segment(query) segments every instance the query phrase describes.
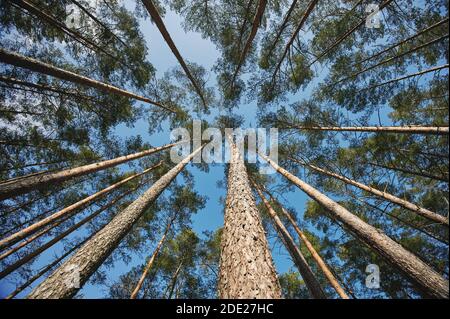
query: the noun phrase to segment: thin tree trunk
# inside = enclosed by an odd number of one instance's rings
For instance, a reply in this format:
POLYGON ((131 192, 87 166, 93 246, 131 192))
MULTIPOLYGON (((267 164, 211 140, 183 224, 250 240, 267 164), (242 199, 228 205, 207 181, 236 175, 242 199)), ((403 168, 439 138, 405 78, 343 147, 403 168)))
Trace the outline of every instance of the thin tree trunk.
POLYGON ((378 167, 390 170, 398 171, 406 174, 428 178, 445 182, 448 182, 449 180, 448 176, 446 177, 434 175, 426 172, 421 171, 419 172, 393 166, 369 162, 369 165, 378 167))
POLYGON ((424 208, 409 202, 405 200, 385 192, 366 185, 332 172, 326 170, 310 164, 304 163, 294 158, 290 157, 288 158, 295 162, 308 167, 313 170, 318 172, 340 180, 347 184, 355 186, 363 190, 380 197, 388 201, 398 205, 432 221, 440 223, 449 226, 449 221, 448 217, 443 216, 424 208))
MULTIPOLYGON (((310 65, 311 66, 320 60, 329 53, 337 46, 341 43, 349 36, 352 34, 359 28, 364 24, 365 24, 366 18, 364 17, 353 27, 349 30, 347 31, 341 36, 330 46, 326 49, 320 54, 314 60, 310 65)), ((391 0, 386 0, 380 5, 378 10, 380 11, 383 9, 393 1, 391 0)))
POLYGON ((195 90, 201 99, 204 106, 206 107, 206 102, 202 93, 197 83, 188 68, 183 58, 177 48, 166 28, 163 21, 154 5, 151 0, 141 0, 149 13, 164 39, 167 44, 177 59, 182 68, 192 84, 195 90))
POLYGON ((93 233, 81 242, 76 245, 70 249, 62 255, 46 266, 23 284, 16 288, 12 293, 8 295, 5 299, 11 299, 13 298, 31 284, 49 271, 55 266, 58 264, 65 258, 73 252, 79 248, 90 239, 92 238, 95 233, 93 233))
POLYGON ((448 22, 449 18, 447 17, 442 20, 418 32, 412 36, 409 37, 393 45, 389 46, 389 47, 370 56, 354 63, 349 67, 352 67, 356 65, 356 64, 360 64, 372 59, 376 58, 384 53, 389 51, 409 41, 414 39, 419 36, 431 30, 448 22))
POLYGON ((324 292, 317 279, 297 245, 296 245, 294 240, 278 216, 276 212, 265 197, 261 190, 259 186, 257 185, 251 180, 253 187, 256 191, 264 204, 274 224, 284 242, 287 249, 294 261, 296 266, 300 273, 310 293, 312 298, 319 299, 328 299, 324 292))
POLYGON ((169 231, 174 220, 174 218, 171 218, 171 219, 167 225, 163 235, 157 245, 151 257, 148 261, 144 268, 144 270, 133 291, 131 294, 130 299, 136 299, 137 296, 146 278, 148 273, 153 265, 154 262, 159 253, 160 250, 166 238, 169 231))
POLYGON ((330 126, 326 127, 316 126, 305 126, 295 125, 288 123, 283 122, 287 125, 292 128, 300 130, 313 131, 337 131, 360 132, 380 132, 393 133, 416 134, 424 134, 445 135, 449 135, 449 127, 447 126, 432 127, 422 126, 409 125, 405 126, 378 126, 356 127, 338 127, 330 126))
POLYGON ((290 39, 286 45, 280 60, 279 61, 274 71, 272 76, 272 80, 275 79, 276 75, 278 72, 281 66, 291 47, 298 35, 298 34, 305 23, 307 19, 312 12, 318 1, 319 0, 311 0, 306 10, 305 11, 299 24, 292 35, 290 39))
POLYGON ((284 18, 282 23, 279 28, 274 40, 273 40, 271 45, 267 51, 266 56, 270 56, 275 48, 283 32, 287 26, 287 24, 292 13, 298 1, 299 0, 293 0, 284 18))
POLYGON ((224 226, 221 241, 221 247, 220 270, 218 288, 219 297, 227 299, 258 298, 281 298, 281 290, 263 227, 249 183, 243 157, 235 143, 231 140, 234 138, 228 135, 231 151, 231 158, 229 166, 227 195, 225 207, 224 226))
POLYGON ((192 153, 174 167, 156 182, 141 196, 116 216, 90 240, 86 243, 69 259, 29 294, 27 298, 34 299, 72 298, 80 288, 101 265, 106 258, 108 257, 148 208, 169 185, 190 161, 194 155, 201 151, 200 147, 192 153), (80 285, 67 285, 66 282, 74 277, 73 269, 75 269, 75 274, 79 279, 80 285))
POLYGON ((253 3, 253 0, 249 0, 247 4, 245 12, 244 21, 243 21, 240 29, 239 36, 237 43, 237 45, 239 49, 240 50, 243 34, 245 33, 245 29, 248 19, 249 12, 253 3))
MULTIPOLYGON (((168 288, 170 289, 168 294, 167 299, 171 299, 173 294, 174 290, 177 280, 177 279, 182 268, 183 263, 183 259, 179 264, 174 274, 171 279, 171 282, 168 288)), ((167 293, 163 294, 166 295, 166 294, 167 293)))
POLYGON ((151 100, 147 98, 100 81, 80 75, 76 73, 59 68, 44 62, 9 51, 0 48, 0 62, 6 63, 12 65, 30 70, 39 73, 49 75, 64 80, 88 86, 111 93, 142 101, 157 106, 173 113, 177 112, 157 102, 151 100))
POLYGON ((306 235, 302 232, 294 219, 291 215, 279 202, 275 200, 271 194, 268 194, 272 201, 277 202, 282 212, 292 225, 297 233, 299 237, 303 242, 320 269, 321 269, 327 279, 331 285, 342 299, 349 299, 349 297, 345 291, 341 286, 338 281, 333 274, 333 273, 326 263, 322 258, 308 239, 306 235))
POLYGON ((26 177, 20 177, 20 179, 7 181, 0 183, 0 200, 4 200, 13 197, 30 192, 30 191, 48 187, 49 184, 53 185, 59 183, 69 180, 76 177, 93 173, 146 156, 156 153, 174 146, 176 143, 166 145, 127 155, 118 157, 114 159, 103 161, 55 172, 54 171, 41 173, 35 176, 33 175, 26 177))
POLYGON ((365 222, 331 199, 297 177, 282 168, 264 155, 260 154, 273 168, 303 191, 326 209, 332 218, 342 222, 346 229, 356 236, 356 238, 363 242, 406 275, 422 292, 431 297, 438 298, 448 298, 449 292, 449 282, 416 256, 404 248, 379 230, 365 222))
POLYGON ((161 165, 161 161, 160 163, 149 168, 145 170, 140 173, 134 174, 118 182, 75 203, 70 205, 63 209, 25 228, 24 229, 13 234, 4 239, 0 240, 0 251, 7 247, 9 247, 24 238, 38 231, 44 227, 56 221, 65 216, 69 217, 73 215, 75 211, 91 203, 95 200, 107 194, 128 182, 151 171, 152 170, 161 165))
MULTIPOLYGON (((93 219, 101 213, 106 210, 112 207, 120 200, 134 191, 141 186, 145 184, 145 182, 138 185, 138 186, 130 190, 125 192, 108 203, 109 204, 104 205, 91 214, 81 220, 49 241, 36 249, 32 252, 16 261, 16 262, 6 268, 0 272, 0 279, 8 275, 16 270, 23 265, 30 261, 34 258, 39 255, 44 251, 51 247, 55 244, 59 242, 64 238, 78 229, 93 219)), ((70 218, 70 215, 62 220, 52 225, 48 228, 37 234, 38 235, 33 236, 4 254, 1 256, 8 254, 13 250, 17 251, 19 249, 39 237, 51 230, 70 218)))
POLYGON ((247 54, 257 33, 259 27, 264 13, 267 2, 267 0, 259 0, 257 11, 254 18, 251 31, 243 50, 241 53, 238 64, 232 77, 231 84, 232 87, 233 85, 235 80, 242 66, 243 65, 247 54))

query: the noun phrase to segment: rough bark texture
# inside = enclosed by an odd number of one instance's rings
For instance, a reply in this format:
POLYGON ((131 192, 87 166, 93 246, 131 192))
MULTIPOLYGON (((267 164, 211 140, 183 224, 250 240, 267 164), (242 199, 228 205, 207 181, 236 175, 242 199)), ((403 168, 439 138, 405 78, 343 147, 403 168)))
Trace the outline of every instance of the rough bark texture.
POLYGON ((80 288, 101 265, 105 259, 109 256, 138 220, 153 201, 158 197, 183 169, 197 152, 202 150, 199 148, 175 166, 161 178, 140 197, 117 215, 91 239, 87 242, 69 259, 57 269, 27 296, 31 299, 47 299, 70 298, 74 296, 80 288), (80 286, 66 284, 72 278, 74 268, 78 273, 80 286))
POLYGON ((37 60, 32 58, 28 57, 12 52, 0 48, 0 62, 6 63, 12 65, 30 70, 36 72, 56 77, 60 79, 92 87, 111 93, 142 101, 160 107, 173 113, 177 113, 175 111, 157 102, 151 100, 147 98, 103 82, 98 81, 54 66, 37 60))
POLYGON ((449 127, 435 127, 413 126, 413 125, 394 127, 396 126, 384 126, 362 127, 329 127, 309 126, 305 126, 291 125, 291 127, 301 130, 320 131, 338 131, 361 132, 384 132, 393 133, 416 134, 426 134, 445 135, 449 135, 449 127))
POLYGON ((449 225, 449 219, 443 216, 414 204, 395 196, 358 182, 350 179, 343 176, 326 170, 315 166, 310 164, 303 163, 293 158, 289 158, 296 162, 306 166, 316 171, 321 173, 338 179, 346 183, 357 187, 363 190, 383 198, 404 208, 416 213, 421 216, 430 220, 447 225, 449 225))
POLYGON ((149 172, 155 168, 161 165, 161 161, 160 163, 145 170, 140 173, 132 175, 83 199, 75 203, 70 205, 59 211, 17 232, 0 241, 0 251, 7 247, 9 247, 24 238, 38 231, 49 224, 53 223, 61 218, 70 216, 74 214, 77 210, 91 203, 121 186, 132 180, 149 172))
POLYGON ((439 298, 448 298, 449 294, 449 282, 430 267, 413 254, 379 230, 365 222, 331 199, 297 177, 282 168, 264 155, 260 154, 268 163, 282 175, 302 190, 326 209, 333 218, 341 222, 346 229, 390 263, 401 271, 425 294, 430 297, 439 298))
MULTIPOLYGON (((313 246, 304 233, 300 229, 294 219, 291 215, 285 208, 280 205, 281 211, 286 217, 292 225, 300 238, 304 243, 306 247, 317 264, 324 274, 327 279, 338 294, 342 299, 349 299, 349 297, 333 274, 333 273, 329 268, 326 263, 318 253, 313 246)), ((272 196, 273 195, 269 195, 273 201, 274 200, 272 196)))
POLYGON ((143 3, 154 22, 158 28, 165 41, 168 45, 172 52, 174 54, 185 73, 192 84, 196 92, 201 99, 204 106, 206 106, 206 102, 200 89, 197 83, 188 68, 171 37, 166 28, 156 8, 151 0, 142 0, 143 3))
POLYGON ((300 250, 295 243, 294 239, 292 237, 281 221, 276 212, 265 197, 261 190, 259 186, 254 183, 252 183, 254 187, 265 206, 278 232, 286 247, 302 277, 312 297, 316 299, 325 299, 327 298, 319 283, 307 262, 300 250))
POLYGON ((130 299, 136 299, 137 296, 144 282, 146 277, 154 262, 163 244, 173 222, 173 218, 168 224, 163 235, 157 245, 151 257, 147 263, 144 268, 144 270, 130 297, 130 299))
POLYGON ((37 175, 35 174, 23 178, 6 181, 0 184, 0 201, 13 197, 38 189, 48 187, 49 184, 57 184, 71 179, 77 177, 100 171, 133 160, 167 149, 175 145, 177 143, 173 143, 139 152, 119 157, 112 159, 68 169, 54 172, 45 172, 37 175))
POLYGON ((243 159, 237 147, 230 138, 231 156, 228 177, 228 183, 223 232, 221 240, 221 253, 218 292, 220 298, 281 298, 281 290, 273 263, 267 240, 251 190, 243 159))

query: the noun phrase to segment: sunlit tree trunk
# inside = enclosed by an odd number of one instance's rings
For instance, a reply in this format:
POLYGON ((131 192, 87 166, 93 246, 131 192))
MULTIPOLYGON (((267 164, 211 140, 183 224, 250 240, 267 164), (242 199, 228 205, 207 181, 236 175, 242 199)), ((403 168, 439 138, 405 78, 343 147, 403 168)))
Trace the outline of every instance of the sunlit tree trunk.
POLYGON ((448 298, 449 282, 416 256, 376 228, 368 224, 331 199, 297 177, 293 175, 265 156, 260 154, 273 168, 325 208, 332 218, 342 222, 345 228, 358 239, 363 242, 380 255, 387 261, 396 267, 401 271, 425 294, 431 297, 438 298, 448 298))
POLYGON ((221 252, 218 291, 220 298, 281 298, 281 291, 263 227, 249 183, 243 156, 230 136, 231 157, 229 166, 227 194, 225 207, 224 226, 221 241, 221 252))
POLYGON ((128 233, 145 211, 169 185, 190 161, 194 155, 201 151, 200 147, 187 157, 175 166, 157 181, 141 196, 117 215, 91 239, 87 242, 70 258, 58 268, 45 280, 28 295, 28 298, 36 299, 72 298, 80 288, 101 265, 128 233), (79 285, 68 285, 67 283, 72 281, 74 274, 79 281, 79 285))

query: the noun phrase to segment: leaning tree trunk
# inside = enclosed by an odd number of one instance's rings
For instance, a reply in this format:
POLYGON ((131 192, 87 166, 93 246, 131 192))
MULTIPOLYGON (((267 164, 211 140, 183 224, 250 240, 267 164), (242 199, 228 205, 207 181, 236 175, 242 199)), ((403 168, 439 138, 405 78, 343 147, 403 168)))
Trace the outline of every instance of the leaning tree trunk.
POLYGON ((4 239, 0 240, 0 251, 16 243, 24 238, 37 232, 46 226, 55 222, 62 218, 71 216, 79 209, 93 203, 96 200, 102 197, 123 185, 132 180, 147 173, 161 165, 161 162, 137 174, 134 174, 95 193, 75 203, 70 205, 59 211, 27 227, 11 235, 4 239))
MULTIPOLYGON (((174 291, 175 286, 177 282, 178 277, 183 265, 183 259, 179 264, 175 272, 172 277, 170 285, 168 288, 169 292, 167 298, 165 299, 171 299, 174 291)), ((164 297, 166 294, 165 292, 164 297)))
POLYGON ((223 232, 221 240, 221 252, 218 291, 220 298, 240 298, 281 298, 281 290, 273 263, 268 244, 256 204, 251 191, 242 155, 230 136, 231 158, 229 166, 228 183, 223 232))
POLYGON ((326 170, 310 164, 304 163, 294 158, 289 157, 289 159, 306 166, 316 171, 321 173, 338 179, 346 183, 357 187, 363 190, 373 194, 393 203, 398 205, 432 221, 440 223, 449 226, 449 221, 448 217, 443 216, 414 204, 395 196, 385 192, 379 190, 343 176, 326 170))
MULTIPOLYGON (((277 201, 276 201, 279 205, 282 212, 292 225, 300 238, 304 243, 306 247, 317 264, 331 285, 342 299, 349 299, 349 297, 333 274, 333 273, 329 268, 326 263, 318 253, 306 236, 300 229, 295 221, 289 212, 277 201)), ((273 195, 269 194, 270 198, 274 201, 273 195)))
POLYGON ((0 62, 6 63, 12 65, 30 70, 39 73, 48 75, 67 81, 88 86, 111 93, 142 101, 157 106, 173 113, 177 112, 157 102, 150 100, 150 99, 103 82, 98 81, 76 73, 62 69, 35 59, 12 52, 0 48, 0 62))
POLYGON ((28 295, 28 298, 34 299, 59 298, 70 298, 74 296, 80 288, 101 265, 106 258, 108 257, 139 219, 145 211, 169 185, 190 161, 194 155, 201 151, 200 147, 175 166, 163 176, 141 196, 116 216, 90 240, 79 249, 73 256, 57 269, 45 280, 28 295), (74 278, 74 274, 79 280, 79 285, 68 285, 67 282, 74 278))
POLYGON ((0 201, 23 194, 30 192, 30 191, 48 187, 48 185, 58 184, 73 178, 89 174, 122 164, 136 159, 156 153, 169 148, 177 144, 176 142, 159 147, 153 148, 132 154, 122 156, 112 159, 67 169, 60 171, 53 171, 34 174, 20 178, 10 180, 0 183, 0 201))
POLYGON ((289 123, 284 123, 291 128, 307 131, 330 131, 363 132, 380 132, 393 133, 416 134, 424 134, 445 135, 449 135, 449 126, 437 126, 433 127, 425 126, 410 125, 404 126, 374 126, 358 127, 354 127, 320 126, 306 126, 296 125, 289 123))
POLYGON ((167 226, 163 235, 157 245, 152 255, 148 261, 144 268, 144 270, 133 291, 131 294, 130 299, 136 299, 137 296, 146 278, 148 273, 153 265, 154 262, 159 253, 160 250, 165 240, 170 229, 174 219, 172 218, 169 222, 167 226))
POLYGON ((449 282, 416 256, 376 228, 368 224, 331 199, 297 177, 293 175, 265 156, 260 154, 273 168, 307 194, 327 210, 332 218, 342 222, 345 228, 385 259, 405 274, 422 292, 428 296, 436 298, 448 298, 449 294, 449 282))
POLYGON ((325 299, 327 298, 318 281, 307 262, 300 250, 296 245, 294 240, 278 216, 276 212, 265 197, 260 188, 257 184, 252 181, 253 186, 256 191, 264 204, 272 220, 275 225, 278 232, 286 247, 301 275, 311 295, 315 299, 325 299))
POLYGON ((177 48, 166 28, 159 14, 157 9, 154 5, 151 0, 142 0, 143 3, 153 20, 164 39, 167 44, 183 69, 186 75, 192 84, 194 89, 201 99, 204 106, 206 107, 206 102, 202 93, 197 83, 188 68, 183 58, 177 48))

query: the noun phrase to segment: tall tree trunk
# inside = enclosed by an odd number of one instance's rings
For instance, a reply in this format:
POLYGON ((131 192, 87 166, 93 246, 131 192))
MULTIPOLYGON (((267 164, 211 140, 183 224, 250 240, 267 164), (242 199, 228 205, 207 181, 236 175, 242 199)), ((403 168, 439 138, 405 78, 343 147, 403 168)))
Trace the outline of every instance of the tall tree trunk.
POLYGON ((13 234, 4 239, 0 240, 0 251, 16 243, 20 240, 38 231, 44 227, 66 216, 72 216, 75 211, 93 202, 97 199, 107 194, 128 182, 151 171, 152 170, 161 165, 161 161, 160 163, 149 168, 145 170, 140 173, 132 175, 120 181, 73 204, 68 206, 65 208, 25 228, 24 229, 13 234))
POLYGON ((289 159, 300 164, 308 167, 313 170, 318 172, 340 180, 347 184, 355 186, 363 190, 380 197, 386 200, 398 205, 432 221, 440 223, 449 226, 449 221, 448 217, 443 216, 414 204, 395 196, 366 185, 332 172, 326 170, 310 164, 304 163, 294 158, 289 157, 289 159))
MULTIPOLYGON (((173 294, 177 279, 182 268, 183 263, 183 259, 179 264, 176 270, 171 279, 171 282, 169 286, 168 287, 168 294, 167 299, 171 299, 173 294)), ((167 293, 163 294, 166 295, 166 294, 167 293)))
POLYGON ((292 225, 297 233, 299 237, 303 242, 320 269, 321 269, 327 279, 338 294, 342 299, 349 299, 349 297, 333 274, 333 273, 326 263, 322 258, 308 239, 306 235, 302 232, 294 219, 291 215, 279 202, 275 200, 271 194, 269 194, 272 201, 277 202, 283 214, 289 221, 292 225))
POLYGON ((253 0, 249 0, 247 4, 245 12, 244 19, 240 28, 239 36, 237 42, 237 46, 240 51, 243 36, 245 32, 245 28, 248 20, 248 16, 252 5, 253 4, 253 0))
POLYGON ((179 63, 183 69, 185 73, 191 82, 196 92, 201 99, 204 106, 206 107, 206 102, 202 93, 197 83, 188 68, 183 58, 177 48, 166 28, 163 21, 154 5, 151 0, 142 0, 143 3, 151 17, 158 28, 165 41, 177 59, 179 63))
POLYGON ((267 0, 259 0, 257 11, 254 18, 251 31, 243 50, 241 53, 238 64, 232 77, 231 83, 231 87, 233 84, 241 68, 244 63, 246 56, 249 50, 256 35, 264 13, 267 2, 267 0))
POLYGON ((272 80, 274 80, 281 66, 291 47, 298 35, 298 34, 305 23, 307 19, 312 12, 318 1, 319 0, 311 0, 307 8, 303 14, 302 18, 299 24, 286 45, 282 55, 274 71, 272 76, 272 80))
POLYGON ((13 197, 46 187, 50 184, 54 185, 71 179, 75 177, 86 175, 125 163, 169 148, 175 145, 177 143, 173 143, 128 155, 118 157, 113 159, 90 164, 55 172, 53 171, 35 174, 17 179, 7 181, 0 183, 0 200, 4 200, 13 197))
POLYGON ((258 194, 265 206, 275 226, 282 238, 289 253, 293 259, 297 268, 299 271, 312 297, 316 299, 325 299, 327 298, 318 281, 307 262, 300 250, 296 245, 294 240, 278 216, 276 212, 265 197, 260 188, 257 184, 251 181, 255 190, 258 194))
POLYGON ((447 126, 432 127, 409 125, 407 126, 378 126, 356 127, 337 127, 329 126, 325 127, 317 126, 305 126, 290 124, 292 123, 282 122, 289 127, 300 130, 311 131, 337 131, 360 132, 381 132, 392 133, 415 134, 424 134, 445 135, 449 135, 449 127, 447 126))
POLYGON ((12 293, 8 295, 5 299, 11 299, 13 298, 22 291, 30 285, 57 265, 65 258, 73 252, 79 248, 91 238, 92 238, 95 233, 89 236, 79 243, 77 244, 62 255, 46 266, 44 268, 34 275, 23 284, 16 288, 12 293))
MULTIPOLYGON (((141 186, 145 184, 145 182, 125 192, 112 200, 109 203, 102 206, 94 212, 73 225, 52 239, 28 254, 22 257, 18 260, 4 269, 0 273, 0 279, 3 278, 16 270, 20 267, 39 255, 43 252, 62 240, 64 238, 78 229, 93 219, 104 211, 112 207, 120 200, 134 191, 141 186)), ((28 244, 37 238, 41 236, 70 218, 70 216, 68 216, 54 224, 26 240, 0 256, 0 261, 4 255, 9 255, 13 252, 28 244)))
POLYGON ((169 185, 190 161, 194 155, 201 151, 200 147, 175 166, 150 187, 145 193, 117 215, 91 239, 80 248, 75 254, 56 270, 27 296, 31 299, 41 299, 70 298, 74 296, 80 288, 101 265, 127 234, 145 211, 169 185), (72 279, 74 275, 78 277, 80 285, 67 285, 66 283, 72 279))
POLYGON ((376 228, 368 224, 331 199, 297 177, 293 175, 265 156, 260 154, 273 168, 312 198, 327 210, 332 218, 342 222, 345 228, 360 240, 405 274, 422 292, 431 297, 438 298, 448 298, 449 292, 449 282, 416 256, 376 228))
POLYGON ((154 262, 159 253, 160 250, 166 238, 169 231, 174 220, 174 218, 171 218, 171 219, 167 225, 162 237, 161 238, 156 247, 151 257, 148 261, 144 268, 144 270, 133 291, 131 294, 130 299, 136 299, 137 296, 146 278, 148 273, 153 265, 154 262))
POLYGON ((231 151, 231 158, 229 166, 227 196, 226 201, 223 232, 221 240, 221 248, 220 269, 218 289, 219 297, 227 299, 258 298, 281 298, 281 290, 257 207, 251 191, 243 158, 236 144, 232 141, 233 137, 229 136, 231 151))
POLYGON ((384 169, 397 171, 405 174, 423 177, 441 181, 446 182, 450 181, 449 180, 448 175, 446 177, 434 175, 427 172, 421 171, 420 172, 402 168, 395 166, 381 164, 370 162, 369 161, 368 165, 379 167, 384 169))
POLYGON ((36 72, 52 76, 64 80, 84 85, 115 94, 142 101, 157 106, 173 113, 177 112, 157 102, 150 100, 150 99, 103 82, 98 81, 54 66, 20 54, 5 50, 0 47, 0 62, 6 63, 12 65, 30 70, 36 72))

